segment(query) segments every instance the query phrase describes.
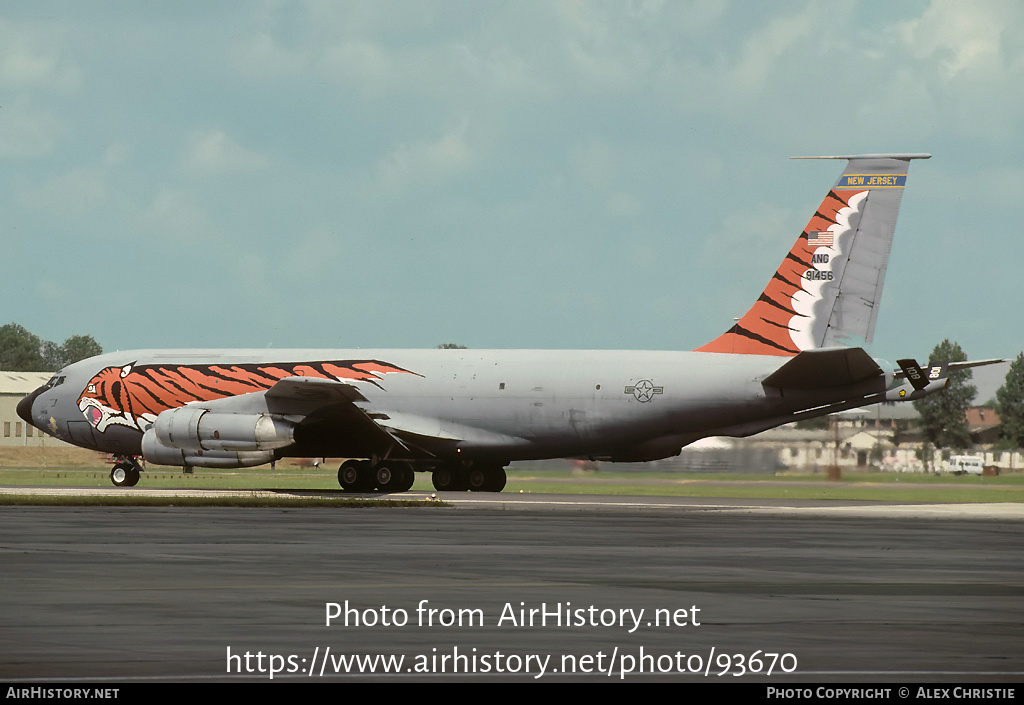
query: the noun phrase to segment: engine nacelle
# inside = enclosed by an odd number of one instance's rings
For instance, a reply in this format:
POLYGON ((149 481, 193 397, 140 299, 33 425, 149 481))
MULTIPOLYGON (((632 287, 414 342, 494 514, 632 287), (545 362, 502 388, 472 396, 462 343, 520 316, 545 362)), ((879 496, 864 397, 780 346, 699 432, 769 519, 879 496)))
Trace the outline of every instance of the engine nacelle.
POLYGON ((160 465, 218 468, 222 469, 249 467, 265 464, 274 460, 274 453, 270 451, 237 452, 218 450, 185 449, 169 447, 161 443, 154 429, 150 428, 142 437, 142 452, 147 462, 160 465))
POLYGON ((168 448, 195 451, 219 451, 242 452, 268 451, 284 447, 294 442, 294 424, 274 416, 263 414, 236 414, 210 411, 202 408, 186 406, 161 413, 151 428, 160 444, 168 448))

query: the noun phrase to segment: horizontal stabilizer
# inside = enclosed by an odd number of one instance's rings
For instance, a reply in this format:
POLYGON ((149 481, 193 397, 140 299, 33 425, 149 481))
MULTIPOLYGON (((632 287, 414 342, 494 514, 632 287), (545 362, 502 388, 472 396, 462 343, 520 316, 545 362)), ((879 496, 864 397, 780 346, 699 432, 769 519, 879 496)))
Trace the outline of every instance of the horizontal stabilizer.
POLYGON ((923 389, 929 382, 939 379, 943 379, 951 372, 1006 362, 1006 359, 997 358, 977 361, 941 362, 935 362, 929 361, 928 369, 922 369, 915 360, 911 359, 898 360, 901 370, 895 373, 895 379, 906 378, 916 390, 923 389))
POLYGON ((996 359, 989 359, 977 361, 949 362, 948 367, 949 371, 955 371, 994 364, 1009 362, 1007 359, 998 358, 996 359))
POLYGON ((828 159, 839 160, 872 160, 885 159, 902 160, 925 159, 931 158, 931 154, 925 153, 883 153, 881 154, 841 155, 815 156, 803 156, 791 157, 791 159, 815 159, 824 160, 828 159))
POLYGON ((882 370, 874 360, 862 348, 829 348, 801 352, 762 381, 765 386, 790 389, 800 389, 849 385, 884 374, 882 370))
POLYGON ((923 389, 931 382, 945 378, 947 374, 948 363, 929 364, 928 369, 922 369, 920 365, 914 359, 901 359, 897 361, 903 373, 915 390, 919 390, 923 389))
POLYGON ((885 401, 907 401, 919 399, 942 390, 948 386, 951 373, 971 368, 1005 362, 1005 359, 991 359, 976 361, 960 361, 956 362, 930 361, 927 367, 921 367, 914 359, 902 359, 897 361, 901 369, 894 373, 894 380, 907 380, 898 386, 891 387, 885 394, 885 401))

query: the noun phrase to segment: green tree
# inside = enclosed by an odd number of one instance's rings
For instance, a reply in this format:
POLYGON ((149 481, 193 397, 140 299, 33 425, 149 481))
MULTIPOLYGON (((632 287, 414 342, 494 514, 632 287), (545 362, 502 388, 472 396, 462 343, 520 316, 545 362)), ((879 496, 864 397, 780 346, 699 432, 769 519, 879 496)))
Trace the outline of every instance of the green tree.
MULTIPOLYGON (((927 440, 940 448, 968 448, 971 443, 966 417, 966 413, 978 390, 969 383, 972 376, 970 370, 960 370, 949 374, 950 383, 944 391, 912 402, 921 417, 921 421, 927 440)), ((947 339, 934 348, 929 359, 930 363, 967 361, 967 357, 958 344, 947 339)))
POLYGON ((0 327, 0 369, 8 371, 44 371, 48 369, 42 354, 43 346, 43 341, 19 324, 11 323, 0 327))
POLYGON ((1024 448, 1024 352, 1021 352, 1011 364, 1005 379, 1004 383, 996 393, 997 408, 1002 424, 1002 436, 1009 441, 1013 447, 1024 448))
POLYGON ((58 370, 70 364, 102 353, 102 347, 89 335, 73 335, 67 339, 59 346, 48 341, 43 344, 43 356, 49 370, 58 370))
POLYGON ((19 324, 11 323, 0 327, 0 370, 11 371, 56 371, 72 363, 102 353, 102 347, 89 335, 74 335, 65 340, 62 345, 42 340, 19 324))
POLYGON ((437 345, 437 349, 467 349, 467 346, 462 345, 454 343, 445 343, 437 345))

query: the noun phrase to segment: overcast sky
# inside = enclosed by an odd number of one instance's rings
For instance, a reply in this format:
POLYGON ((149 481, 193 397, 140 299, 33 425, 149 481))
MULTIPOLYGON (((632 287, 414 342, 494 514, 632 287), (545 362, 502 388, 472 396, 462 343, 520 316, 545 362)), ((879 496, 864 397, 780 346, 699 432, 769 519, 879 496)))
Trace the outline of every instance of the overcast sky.
POLYGON ((844 165, 840 162, 788 160, 791 155, 929 151, 932 160, 912 162, 871 354, 924 359, 943 337, 958 341, 971 358, 1015 356, 1024 346, 1024 241, 1018 219, 1024 191, 1024 6, 1019 0, 725 2, 552 0, 495 2, 12 2, 0 4, 0 199, 4 317, 51 341, 91 333, 106 350, 148 347, 430 347, 449 341, 477 348, 692 349, 725 331, 754 301, 844 165))

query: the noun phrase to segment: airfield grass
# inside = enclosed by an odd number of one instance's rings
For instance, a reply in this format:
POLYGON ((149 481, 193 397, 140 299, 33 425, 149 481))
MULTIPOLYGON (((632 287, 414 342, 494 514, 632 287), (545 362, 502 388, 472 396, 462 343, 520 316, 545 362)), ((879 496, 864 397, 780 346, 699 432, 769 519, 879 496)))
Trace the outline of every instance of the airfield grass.
MULTIPOLYGON (((855 500, 918 503, 1024 502, 1024 472, 997 476, 963 476, 847 471, 840 480, 828 480, 825 474, 751 474, 639 471, 622 471, 606 464, 595 472, 581 472, 556 461, 550 464, 532 463, 518 470, 514 464, 509 470, 505 493, 580 494, 768 499, 855 500)), ((338 461, 329 460, 318 469, 283 460, 274 470, 268 466, 238 470, 197 470, 187 475, 178 468, 152 467, 143 473, 139 486, 145 488, 321 491, 330 496, 339 492, 336 471, 338 461)), ((25 489, 16 496, 30 495, 32 487, 94 487, 110 489, 109 463, 96 453, 66 455, 0 452, 0 485, 25 489)), ((434 492, 428 473, 417 473, 412 492, 434 492)), ((318 498, 332 506, 355 506, 355 498, 342 495, 318 498)), ((228 500, 212 499, 203 501, 223 507, 228 500)), ((306 507, 314 499, 290 500, 306 507)), ((242 503, 271 501, 254 496, 242 503)), ((381 506, 382 499, 371 499, 372 506, 381 506)), ((274 506, 282 506, 280 498, 273 500, 274 506)), ((0 503, 10 503, 0 495, 0 503)))
POLYGON ((106 507, 186 507, 315 508, 423 507, 439 507, 450 506, 439 501, 388 499, 343 496, 285 497, 262 495, 255 493, 249 496, 227 497, 164 497, 142 496, 60 496, 35 494, 27 487, 24 492, 10 495, 0 495, 0 506, 46 506, 79 507, 101 506, 106 507))

